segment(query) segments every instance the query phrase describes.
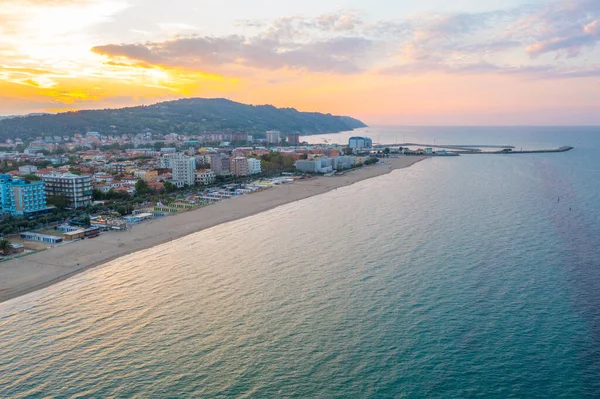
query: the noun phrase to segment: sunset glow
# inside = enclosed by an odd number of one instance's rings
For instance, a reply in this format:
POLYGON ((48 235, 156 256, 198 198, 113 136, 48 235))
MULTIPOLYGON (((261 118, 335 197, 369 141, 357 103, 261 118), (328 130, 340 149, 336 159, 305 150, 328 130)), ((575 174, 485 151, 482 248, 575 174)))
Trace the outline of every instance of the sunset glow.
POLYGON ((420 5, 398 2, 348 0, 343 2, 309 0, 298 4, 274 4, 266 0, 251 2, 229 0, 216 3, 188 0, 163 1, 123 0, 4 0, 0 5, 0 115, 137 105, 184 97, 225 97, 237 101, 351 115, 371 124, 600 124, 600 0, 492 1, 483 3, 467 0, 451 5, 439 0, 423 1, 420 5))

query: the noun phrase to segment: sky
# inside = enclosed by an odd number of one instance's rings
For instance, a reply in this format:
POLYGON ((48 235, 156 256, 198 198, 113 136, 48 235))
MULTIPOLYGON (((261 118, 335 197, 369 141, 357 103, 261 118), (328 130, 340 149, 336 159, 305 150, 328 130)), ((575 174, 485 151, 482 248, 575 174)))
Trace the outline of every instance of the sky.
POLYGON ((600 0, 417 0, 312 0, 292 1, 268 0, 0 0, 0 115, 121 107, 189 97, 220 97, 243 102, 354 116, 370 124, 439 125, 558 125, 600 124, 600 0))

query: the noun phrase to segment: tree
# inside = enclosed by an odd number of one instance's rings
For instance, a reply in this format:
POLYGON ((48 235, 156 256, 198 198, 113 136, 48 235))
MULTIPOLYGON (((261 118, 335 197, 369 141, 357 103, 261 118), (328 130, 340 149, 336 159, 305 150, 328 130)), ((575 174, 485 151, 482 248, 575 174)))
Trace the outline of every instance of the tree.
POLYGON ((54 206, 61 210, 65 208, 67 204, 65 197, 61 196, 48 196, 47 199, 47 204, 53 206, 54 206))
POLYGON ((22 176, 23 179, 29 181, 41 181, 42 179, 40 177, 33 174, 27 174, 22 176))
POLYGON ((299 157, 299 159, 303 160, 307 160, 308 158, 308 154, 304 153, 305 154, 301 154, 299 157))
POLYGON ((104 199, 104 194, 101 190, 94 188, 92 191, 92 196, 94 201, 99 201, 104 199))
POLYGON ((140 179, 136 182, 135 187, 137 196, 138 195, 143 195, 149 193, 151 190, 147 183, 144 180, 140 179))
POLYGON ((110 189, 105 195, 104 197, 108 200, 122 200, 126 201, 130 199, 130 197, 131 197, 129 193, 125 191, 116 191, 112 189, 110 189))
POLYGON ((10 255, 13 252, 14 248, 11 242, 7 240, 0 240, 0 254, 2 254, 4 256, 10 255))
POLYGON ((171 193, 176 191, 177 190, 177 186, 172 183, 167 181, 164 185, 164 188, 167 193, 171 193))

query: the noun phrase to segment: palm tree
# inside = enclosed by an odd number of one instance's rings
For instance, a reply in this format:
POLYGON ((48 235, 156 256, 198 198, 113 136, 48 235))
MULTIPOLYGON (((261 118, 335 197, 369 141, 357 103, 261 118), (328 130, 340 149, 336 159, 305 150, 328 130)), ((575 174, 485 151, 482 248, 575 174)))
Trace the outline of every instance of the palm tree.
POLYGON ((10 255, 11 254, 13 250, 13 246, 11 242, 3 239, 4 240, 0 240, 0 254, 2 254, 4 256, 10 255))

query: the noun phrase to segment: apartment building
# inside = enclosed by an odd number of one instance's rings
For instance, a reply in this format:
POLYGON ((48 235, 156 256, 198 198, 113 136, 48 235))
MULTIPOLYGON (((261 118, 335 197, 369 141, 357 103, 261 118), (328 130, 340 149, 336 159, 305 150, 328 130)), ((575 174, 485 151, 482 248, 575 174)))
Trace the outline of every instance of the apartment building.
POLYGON ((84 207, 90 205, 92 201, 92 186, 90 176, 83 176, 67 173, 63 174, 42 175, 42 178, 45 183, 46 193, 48 197, 55 196, 59 196, 64 197, 68 206, 74 208, 84 207))
POLYGON ((195 183, 195 166, 196 166, 194 158, 179 158, 177 159, 172 159, 172 169, 173 183, 179 187, 188 186, 193 186, 195 183))
POLYGON ((249 164, 247 158, 243 157, 238 157, 231 159, 231 164, 230 168, 232 175, 237 176, 247 176, 250 174, 249 171, 249 164))
POLYGON ((262 171, 261 166, 261 162, 259 159, 253 158, 247 158, 249 174, 251 175, 260 174, 262 171))
POLYGON ((28 216, 43 212, 48 210, 46 199, 45 183, 41 181, 29 181, 13 179, 11 175, 0 175, 0 209, 1 213, 19 216, 28 216))

